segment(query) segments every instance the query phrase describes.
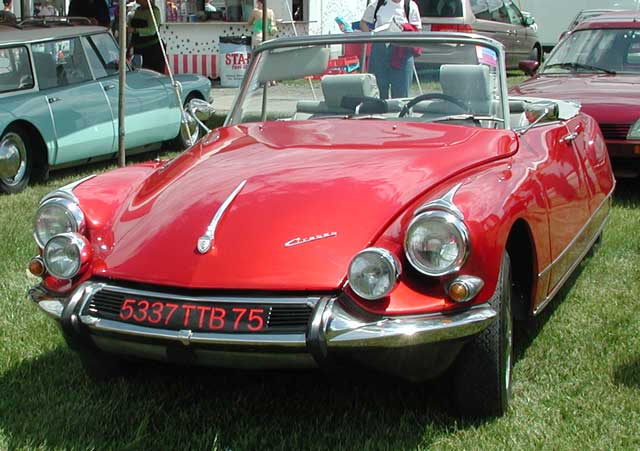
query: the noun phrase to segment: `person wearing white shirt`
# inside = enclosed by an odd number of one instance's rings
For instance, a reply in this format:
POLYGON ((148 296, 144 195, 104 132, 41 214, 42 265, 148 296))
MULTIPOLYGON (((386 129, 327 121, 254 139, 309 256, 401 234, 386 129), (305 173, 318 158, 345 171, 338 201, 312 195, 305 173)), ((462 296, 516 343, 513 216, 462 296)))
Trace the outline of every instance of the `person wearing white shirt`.
MULTIPOLYGON (((383 44, 373 44, 369 64, 369 71, 375 75, 382 99, 387 99, 391 90, 391 98, 407 98, 411 80, 414 62, 413 56, 409 53, 401 62, 395 61, 396 66, 400 63, 398 67, 392 67, 391 60, 394 47, 383 44)), ((371 31, 370 23, 376 29, 389 25, 389 29, 397 31, 405 24, 410 24, 418 30, 422 30, 422 24, 418 6, 414 0, 379 0, 372 3, 366 8, 361 21, 361 30, 365 32, 371 31)))

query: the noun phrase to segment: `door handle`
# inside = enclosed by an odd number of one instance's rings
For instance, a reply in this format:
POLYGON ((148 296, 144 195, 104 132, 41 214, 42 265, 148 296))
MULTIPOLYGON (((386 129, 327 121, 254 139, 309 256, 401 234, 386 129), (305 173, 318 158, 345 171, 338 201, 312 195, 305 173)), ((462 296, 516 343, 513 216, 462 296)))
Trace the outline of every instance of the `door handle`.
POLYGON ((104 91, 108 91, 114 89, 116 86, 113 84, 104 84, 103 87, 104 91))
POLYGON ((62 101, 62 98, 56 97, 48 97, 47 99, 49 104, 52 104, 57 102, 62 101))
POLYGON ((576 139, 578 137, 579 133, 577 131, 569 134, 560 139, 561 144, 563 142, 570 143, 576 139))

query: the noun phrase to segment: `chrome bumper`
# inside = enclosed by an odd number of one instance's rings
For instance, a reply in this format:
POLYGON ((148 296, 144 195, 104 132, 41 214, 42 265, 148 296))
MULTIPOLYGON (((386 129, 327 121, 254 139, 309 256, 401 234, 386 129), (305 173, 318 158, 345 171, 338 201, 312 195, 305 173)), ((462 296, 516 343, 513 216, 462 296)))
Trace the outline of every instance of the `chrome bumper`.
MULTIPOLYGON (((55 298, 38 286, 29 291, 30 298, 46 313, 61 323, 67 335, 79 334, 84 330, 92 342, 102 350, 108 352, 122 351, 141 357, 160 359, 157 348, 165 346, 194 349, 199 355, 198 360, 207 364, 208 360, 220 362, 221 353, 229 356, 245 351, 264 357, 268 356, 275 365, 267 365, 259 358, 259 367, 278 367, 279 361, 285 366, 321 366, 332 356, 361 354, 370 351, 391 352, 403 349, 422 349, 444 343, 459 342, 480 332, 490 325, 498 313, 487 304, 473 307, 465 311, 446 315, 438 314, 387 317, 372 321, 363 318, 346 308, 334 297, 318 297, 306 333, 255 333, 251 334, 194 332, 189 330, 163 330, 80 314, 94 293, 106 285, 98 283, 88 282, 78 287, 69 297, 55 298), (298 355, 303 363, 299 365, 291 365, 291 355, 298 355), (146 340, 145 345, 136 345, 140 340, 146 340)), ((239 359, 235 358, 230 366, 238 366, 239 359)))

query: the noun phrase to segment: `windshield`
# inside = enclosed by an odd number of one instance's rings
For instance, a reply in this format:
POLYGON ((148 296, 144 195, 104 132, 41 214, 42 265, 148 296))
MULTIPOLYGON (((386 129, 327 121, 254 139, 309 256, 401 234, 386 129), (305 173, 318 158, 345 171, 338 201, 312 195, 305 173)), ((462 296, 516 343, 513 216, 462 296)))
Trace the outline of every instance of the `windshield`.
POLYGON ((540 73, 549 74, 562 74, 578 72, 587 73, 627 73, 636 74, 640 73, 640 30, 632 29, 587 29, 574 32, 561 42, 552 53, 540 73))
POLYGON ((498 55, 492 48, 477 43, 449 42, 438 40, 395 41, 390 36, 386 42, 358 43, 351 42, 297 46, 272 49, 257 54, 244 91, 239 94, 236 105, 227 122, 233 124, 249 122, 281 120, 294 121, 314 119, 342 119, 399 120, 415 122, 451 121, 464 125, 498 128, 504 128, 502 97, 504 78, 498 55))

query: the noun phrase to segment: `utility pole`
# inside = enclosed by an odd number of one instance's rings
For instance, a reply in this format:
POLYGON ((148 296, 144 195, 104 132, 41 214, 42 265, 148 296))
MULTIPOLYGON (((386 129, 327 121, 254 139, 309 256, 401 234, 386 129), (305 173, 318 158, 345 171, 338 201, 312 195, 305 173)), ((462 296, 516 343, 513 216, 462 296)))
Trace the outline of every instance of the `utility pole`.
POLYGON ((119 80, 118 103, 118 167, 124 167, 126 163, 125 146, 125 97, 126 75, 127 64, 126 57, 127 40, 126 37, 126 16, 127 18, 126 6, 127 0, 119 0, 119 21, 118 26, 120 53, 119 60, 119 80))

